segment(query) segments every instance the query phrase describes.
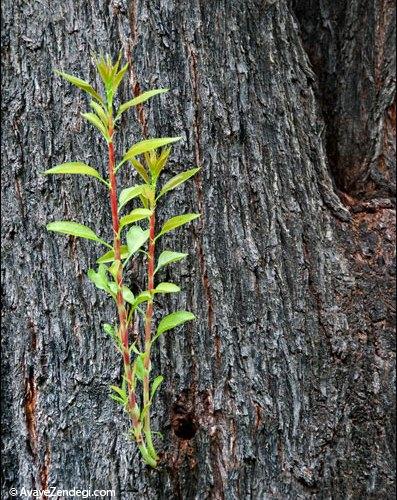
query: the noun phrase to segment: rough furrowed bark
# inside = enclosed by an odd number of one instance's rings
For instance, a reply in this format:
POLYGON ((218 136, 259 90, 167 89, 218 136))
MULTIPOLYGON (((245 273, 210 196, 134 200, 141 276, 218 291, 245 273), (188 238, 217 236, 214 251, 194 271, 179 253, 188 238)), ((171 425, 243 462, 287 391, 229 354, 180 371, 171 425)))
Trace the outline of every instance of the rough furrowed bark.
POLYGON ((300 25, 303 43, 318 77, 320 101, 327 125, 326 132, 327 155, 338 187, 343 191, 353 193, 361 198, 369 199, 395 195, 395 131, 396 123, 395 80, 396 58, 395 54, 396 18, 395 2, 391 0, 356 0, 349 2, 342 0, 328 0, 320 2, 309 0, 290 0, 300 25))
MULTIPOLYGON (((307 45, 320 27, 307 31, 313 10, 309 1, 306 13, 285 1, 233 0, 229 2, 162 1, 96 2, 15 3, 3 1, 3 41, 5 132, 3 136, 3 280, 4 286, 3 380, 4 462, 2 479, 6 499, 9 487, 57 487, 114 488, 118 499, 143 499, 393 498, 393 284, 393 203, 389 198, 391 122, 383 121, 394 85, 382 68, 377 97, 347 96, 339 86, 334 115, 328 113, 336 83, 330 88, 331 75, 355 75, 359 82, 366 80, 352 59, 341 69, 340 56, 326 50, 335 40, 321 39, 322 56, 333 69, 333 56, 339 61, 336 71, 320 74, 307 45), (86 242, 63 239, 44 232, 45 221, 60 218, 85 221, 101 235, 101 228, 111 226, 106 189, 89 180, 41 178, 39 172, 68 159, 80 159, 106 171, 106 149, 82 123, 79 113, 86 108, 86 99, 50 73, 53 66, 90 78, 89 51, 115 53, 120 47, 131 61, 130 84, 136 88, 170 87, 173 92, 151 100, 144 124, 131 113, 123 119, 129 129, 115 138, 118 155, 140 136, 142 127, 151 136, 183 135, 184 140, 171 157, 169 176, 185 167, 202 166, 196 181, 172 192, 167 210, 158 205, 158 221, 186 211, 202 211, 202 219, 188 229, 173 233, 157 250, 191 251, 186 263, 159 273, 161 280, 178 282, 186 292, 156 305, 155 320, 178 307, 193 311, 199 320, 160 339, 152 364, 166 379, 153 407, 152 427, 165 435, 156 445, 162 452, 160 469, 150 470, 142 464, 134 444, 128 440, 126 418, 108 397, 108 385, 120 381, 123 369, 99 325, 114 320, 114 310, 84 277, 96 254, 86 242), (343 119, 362 102, 373 112, 367 136, 362 131, 364 118, 358 113, 351 122, 343 119), (338 126, 338 161, 333 157, 329 131, 338 126), (352 139, 352 166, 341 157, 350 152, 343 131, 352 139), (379 170, 383 184, 368 184, 367 180, 379 170), (374 122, 388 131, 376 136, 374 122)), ((365 29, 377 33, 388 19, 375 3, 365 29)), ((132 291, 145 288, 144 275, 131 267, 132 291)), ((387 54, 389 36, 378 37, 378 44, 387 54)), ((330 27, 342 36, 344 32, 331 15, 330 27)), ((133 182, 133 175, 127 168, 123 176, 133 182)), ((351 19, 356 20, 354 5, 351 1, 351 19)))

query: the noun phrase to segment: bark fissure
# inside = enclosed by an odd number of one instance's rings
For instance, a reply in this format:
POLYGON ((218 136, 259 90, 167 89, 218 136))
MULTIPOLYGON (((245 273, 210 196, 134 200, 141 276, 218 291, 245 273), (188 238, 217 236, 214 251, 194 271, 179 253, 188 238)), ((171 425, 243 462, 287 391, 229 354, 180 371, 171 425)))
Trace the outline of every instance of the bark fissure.
POLYGON ((320 2, 289 0, 299 22, 304 46, 318 79, 317 97, 322 109, 322 115, 326 125, 326 147, 328 162, 336 184, 341 191, 362 199, 369 199, 395 195, 395 145, 393 140, 396 130, 389 110, 395 108, 395 71, 396 63, 393 48, 395 44, 395 6, 392 0, 376 0, 369 2, 358 0, 352 3, 341 0, 320 2), (364 33, 362 26, 367 26, 368 30, 364 33))

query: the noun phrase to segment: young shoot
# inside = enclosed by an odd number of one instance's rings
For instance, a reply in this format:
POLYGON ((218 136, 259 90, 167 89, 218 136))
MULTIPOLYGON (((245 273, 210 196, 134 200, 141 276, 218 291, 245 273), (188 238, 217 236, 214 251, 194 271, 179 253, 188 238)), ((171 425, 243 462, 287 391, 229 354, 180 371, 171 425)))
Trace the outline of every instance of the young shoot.
POLYGON ((87 239, 106 248, 106 252, 97 259, 97 267, 87 271, 88 279, 98 288, 106 293, 114 303, 117 313, 116 325, 104 324, 104 330, 113 342, 123 361, 123 370, 119 386, 110 385, 110 397, 126 411, 131 424, 130 436, 135 440, 145 463, 153 467, 157 466, 159 458, 154 446, 150 417, 150 410, 155 395, 163 379, 163 375, 151 376, 154 369, 151 359, 152 349, 160 335, 195 318, 192 313, 184 310, 174 312, 163 317, 154 329, 153 318, 156 301, 161 294, 177 293, 181 290, 175 283, 165 282, 156 283, 155 275, 161 268, 184 259, 188 254, 166 249, 157 258, 156 253, 157 239, 200 216, 196 213, 177 215, 165 221, 157 231, 156 210, 158 205, 166 194, 179 186, 197 173, 200 168, 194 168, 178 174, 162 185, 159 180, 165 168, 171 152, 171 144, 179 141, 181 137, 150 138, 135 143, 119 159, 116 152, 115 141, 117 135, 115 125, 130 108, 141 105, 151 98, 168 91, 168 89, 155 89, 143 93, 114 109, 114 99, 119 86, 128 68, 128 63, 120 68, 121 56, 114 64, 109 56, 96 59, 96 68, 102 82, 102 89, 96 89, 84 80, 57 70, 58 75, 88 94, 90 111, 81 114, 91 125, 95 127, 106 143, 108 169, 106 174, 100 173, 98 169, 83 162, 77 161, 63 163, 48 170, 43 174, 78 174, 90 176, 101 184, 108 192, 111 216, 113 241, 108 242, 87 226, 75 221, 56 221, 48 223, 47 230, 87 239), (146 290, 135 296, 124 280, 125 272, 132 258, 141 259, 146 270, 146 290), (138 183, 132 186, 126 186, 119 192, 117 173, 127 163, 137 174, 138 183), (134 323, 138 313, 143 317, 143 332, 131 343, 130 332, 135 330, 134 323), (132 203, 137 204, 133 210, 126 210, 132 203))

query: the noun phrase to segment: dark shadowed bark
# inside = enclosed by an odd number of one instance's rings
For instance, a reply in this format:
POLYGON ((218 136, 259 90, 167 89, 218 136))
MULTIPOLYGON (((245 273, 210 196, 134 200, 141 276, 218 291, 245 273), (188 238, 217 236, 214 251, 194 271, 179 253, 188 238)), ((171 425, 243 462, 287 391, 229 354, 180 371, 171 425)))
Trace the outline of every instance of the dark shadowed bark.
MULTIPOLYGON (((233 0, 229 1, 115 0, 25 2, 4 0, 3 5, 3 299, 3 497, 10 487, 112 488, 118 499, 174 499, 394 498, 394 266, 393 139, 395 132, 393 30, 394 2, 354 0, 233 0), (84 221, 104 237, 111 238, 107 191, 88 178, 44 178, 39 172, 66 160, 83 160, 106 172, 106 148, 79 115, 87 108, 87 98, 51 73, 55 67, 92 80, 91 51, 116 53, 120 48, 131 63, 129 83, 122 88, 122 98, 130 98, 133 88, 169 87, 173 91, 152 100, 146 111, 149 136, 183 135, 182 145, 175 147, 168 174, 198 165, 203 168, 196 180, 170 195, 170 206, 159 210, 159 220, 187 211, 201 211, 203 219, 167 238, 167 248, 191 253, 184 265, 171 267, 160 277, 180 283, 185 291, 177 299, 163 299, 155 318, 179 306, 194 311, 199 320, 162 338, 154 360, 154 376, 160 371, 167 377, 153 410, 153 426, 164 434, 161 467, 155 471, 143 466, 134 444, 127 439, 128 421, 108 396, 108 384, 120 382, 121 362, 100 326, 115 319, 115 310, 84 276, 100 251, 95 245, 46 233, 44 223, 58 219, 84 221)), ((140 137, 142 125, 130 111, 117 138, 118 155, 140 137)), ((144 285, 143 276, 134 267, 129 275, 135 291, 144 285)), ((133 173, 125 169, 124 180, 133 183, 133 173)))

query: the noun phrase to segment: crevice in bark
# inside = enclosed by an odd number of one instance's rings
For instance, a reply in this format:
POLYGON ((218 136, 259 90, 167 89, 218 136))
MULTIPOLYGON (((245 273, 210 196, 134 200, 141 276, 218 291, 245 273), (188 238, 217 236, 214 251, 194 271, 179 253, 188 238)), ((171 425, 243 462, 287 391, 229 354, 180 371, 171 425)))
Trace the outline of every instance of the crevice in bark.
POLYGON ((30 454, 35 458, 37 457, 37 443, 36 420, 36 410, 37 396, 36 385, 34 377, 34 371, 33 367, 29 367, 29 372, 25 382, 25 398, 24 405, 26 425, 28 438, 27 443, 30 454))
POLYGON ((172 406, 171 413, 171 426, 176 436, 182 440, 192 440, 198 429, 198 423, 191 403, 189 400, 190 391, 183 391, 179 396, 172 406))
POLYGON ((372 2, 336 0, 326 0, 322 2, 311 0, 289 0, 299 24, 302 42, 318 81, 315 89, 326 127, 325 144, 329 168, 336 186, 340 191, 361 200, 395 196, 395 149, 394 140, 396 127, 395 122, 395 93, 394 84, 395 58, 392 53, 395 34, 393 29, 395 14, 393 2, 382 0, 372 2), (369 27, 364 36, 363 26, 369 27))
MULTIPOLYGON (((198 254, 203 286, 206 299, 208 328, 212 332, 214 321, 214 311, 211 288, 209 280, 207 266, 202 241, 202 236, 205 230, 203 192, 201 175, 201 171, 194 179, 197 194, 198 208, 201 216, 197 224, 199 235, 197 240, 198 244, 198 254)), ((200 107, 199 86, 199 80, 197 64, 197 56, 195 48, 189 43, 187 45, 190 75, 192 92, 194 103, 194 119, 193 123, 194 137, 195 163, 197 167, 202 167, 200 128, 200 124, 199 111, 200 107)), ((215 356, 218 364, 220 361, 220 340, 219 335, 215 332, 215 356)))
POLYGON ((39 475, 40 479, 40 485, 42 490, 44 490, 48 489, 49 485, 48 480, 49 482, 49 474, 51 459, 51 454, 49 442, 48 443, 47 441, 45 450, 43 463, 40 469, 39 475))

